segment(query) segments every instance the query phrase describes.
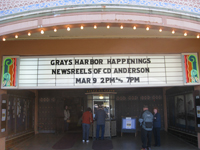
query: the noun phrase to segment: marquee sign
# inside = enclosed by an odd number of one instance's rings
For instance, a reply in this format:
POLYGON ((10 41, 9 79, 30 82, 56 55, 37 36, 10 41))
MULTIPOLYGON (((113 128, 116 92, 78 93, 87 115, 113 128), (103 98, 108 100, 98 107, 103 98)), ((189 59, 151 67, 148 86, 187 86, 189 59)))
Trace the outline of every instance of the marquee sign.
POLYGON ((5 56, 3 59, 2 83, 1 88, 6 89, 14 88, 25 89, 29 88, 32 89, 77 88, 97 88, 130 87, 166 86, 177 86, 184 85, 199 84, 199 78, 197 54, 184 54, 140 55, 131 54, 129 55, 98 55, 94 56, 90 55, 60 56, 45 56, 17 57, 5 56))

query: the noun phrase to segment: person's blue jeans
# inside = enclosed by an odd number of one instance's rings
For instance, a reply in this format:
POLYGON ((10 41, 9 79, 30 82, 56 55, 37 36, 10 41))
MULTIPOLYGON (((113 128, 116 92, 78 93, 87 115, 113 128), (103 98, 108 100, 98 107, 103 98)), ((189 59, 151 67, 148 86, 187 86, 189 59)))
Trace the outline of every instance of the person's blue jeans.
POLYGON ((153 130, 155 142, 155 146, 160 146, 160 128, 155 128, 154 126, 153 130))
POLYGON ((99 132, 101 126, 101 138, 103 141, 104 137, 105 124, 103 125, 97 125, 96 130, 96 138, 98 141, 99 137, 99 132))
POLYGON ((88 124, 82 123, 83 133, 83 140, 89 140, 89 136, 90 124, 88 124))
POLYGON ((65 119, 64 121, 64 131, 68 131, 69 125, 69 124, 65 119))

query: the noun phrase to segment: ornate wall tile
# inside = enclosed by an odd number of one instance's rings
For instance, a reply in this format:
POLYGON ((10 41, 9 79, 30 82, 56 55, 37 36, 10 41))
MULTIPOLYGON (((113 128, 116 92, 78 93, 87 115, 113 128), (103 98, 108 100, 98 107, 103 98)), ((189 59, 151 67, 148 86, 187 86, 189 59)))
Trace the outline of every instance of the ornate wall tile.
POLYGON ((153 7, 157 7, 171 9, 178 10, 195 13, 200 14, 200 1, 198 0, 148 0, 8 0, 0 0, 0 17, 7 15, 15 14, 16 13, 42 9, 47 8, 69 5, 77 5, 94 4, 92 5, 99 4, 125 4, 143 6, 153 7))

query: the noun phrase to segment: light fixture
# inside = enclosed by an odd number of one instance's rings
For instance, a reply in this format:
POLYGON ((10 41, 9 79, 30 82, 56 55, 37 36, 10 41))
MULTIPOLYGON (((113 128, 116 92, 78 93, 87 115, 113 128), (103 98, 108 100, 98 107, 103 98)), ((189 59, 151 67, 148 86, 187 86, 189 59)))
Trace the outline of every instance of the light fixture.
POLYGON ((136 30, 136 26, 134 26, 133 29, 136 30))
POLYGON ((85 27, 81 26, 80 29, 83 30, 84 28, 85 27))
POLYGON ((149 27, 146 27, 146 30, 149 31, 149 27))
POLYGON ((18 38, 18 35, 15 35, 15 38, 18 38))
POLYGON ((187 36, 187 33, 185 31, 184 36, 187 36))
POLYGON ((94 25, 94 29, 97 29, 97 27, 98 26, 94 25))
POLYGON ((4 41, 6 41, 6 38, 1 39, 4 41))
POLYGON ((120 29, 123 29, 123 26, 121 24, 120 29))
POLYGON ((160 27, 159 32, 162 32, 162 29, 160 27))
POLYGON ((197 36, 198 40, 200 37, 199 33, 197 36))
POLYGON ((57 30, 58 29, 54 28, 54 32, 57 32, 57 30))
POLYGON ((101 94, 99 97, 99 99, 103 99, 104 98, 101 94))
POLYGON ((67 31, 70 31, 70 27, 67 27, 67 31))
POLYGON ((109 27, 111 26, 107 25, 107 29, 111 28, 109 27))
POLYGON ((41 34, 44 34, 44 32, 45 31, 41 30, 41 34))
POLYGON ((31 34, 32 33, 28 32, 28 36, 31 36, 31 34))
POLYGON ((175 32, 176 31, 172 30, 172 34, 175 34, 175 32))

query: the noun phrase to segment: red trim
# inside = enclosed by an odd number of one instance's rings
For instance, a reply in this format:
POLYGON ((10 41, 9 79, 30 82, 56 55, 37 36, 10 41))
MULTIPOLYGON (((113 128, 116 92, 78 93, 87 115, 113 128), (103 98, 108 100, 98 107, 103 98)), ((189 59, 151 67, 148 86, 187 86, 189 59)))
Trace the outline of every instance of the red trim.
POLYGON ((185 66, 185 71, 186 79, 186 83, 189 83, 188 73, 187 68, 187 55, 184 55, 185 63, 184 62, 185 66))

